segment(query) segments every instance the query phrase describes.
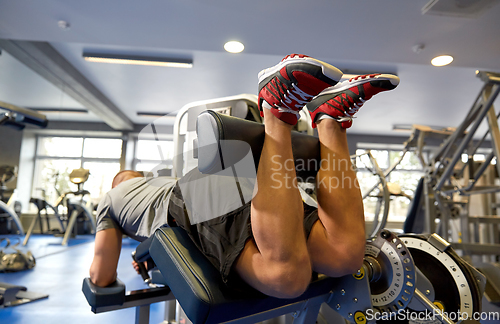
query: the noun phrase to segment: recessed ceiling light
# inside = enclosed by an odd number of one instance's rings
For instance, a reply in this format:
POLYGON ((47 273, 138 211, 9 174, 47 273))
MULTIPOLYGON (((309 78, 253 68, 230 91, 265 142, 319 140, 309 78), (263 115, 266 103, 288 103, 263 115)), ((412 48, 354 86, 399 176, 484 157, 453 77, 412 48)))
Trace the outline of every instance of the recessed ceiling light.
POLYGON ((63 20, 59 20, 57 24, 58 24, 59 28, 63 30, 67 30, 71 27, 70 26, 69 22, 63 20))
POLYGON ((431 64, 434 66, 444 66, 449 64, 453 61, 453 57, 450 55, 442 55, 436 57, 431 60, 431 64))
POLYGON ((227 52, 234 53, 239 53, 243 51, 244 50, 244 46, 241 42, 235 41, 230 41, 226 43, 225 42, 224 48, 227 52))

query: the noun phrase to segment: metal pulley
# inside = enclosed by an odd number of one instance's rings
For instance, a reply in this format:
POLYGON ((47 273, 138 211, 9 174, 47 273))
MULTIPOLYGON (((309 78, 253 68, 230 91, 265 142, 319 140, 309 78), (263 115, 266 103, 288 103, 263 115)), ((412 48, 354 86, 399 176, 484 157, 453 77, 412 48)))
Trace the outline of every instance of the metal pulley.
POLYGON ((367 242, 365 254, 364 264, 370 284, 372 307, 388 319, 396 319, 403 323, 456 323, 465 319, 470 319, 481 310, 481 297, 484 291, 485 277, 475 269, 460 258, 447 242, 436 234, 426 236, 406 234, 398 237, 393 233, 387 230, 383 230, 367 242))
POLYGON ((409 323, 455 323, 465 319, 473 319, 474 314, 478 314, 481 309, 481 301, 486 281, 485 277, 456 254, 449 243, 436 234, 424 236, 407 234, 399 237, 410 252, 420 275, 417 276, 416 295, 408 306, 410 317, 409 323))
POLYGON ((382 313, 396 313, 400 310, 406 308, 410 302, 414 294, 416 273, 415 266, 411 255, 403 242, 393 233, 387 230, 383 230, 367 242, 366 246, 364 264, 367 269, 371 293, 371 297, 373 308, 382 313))

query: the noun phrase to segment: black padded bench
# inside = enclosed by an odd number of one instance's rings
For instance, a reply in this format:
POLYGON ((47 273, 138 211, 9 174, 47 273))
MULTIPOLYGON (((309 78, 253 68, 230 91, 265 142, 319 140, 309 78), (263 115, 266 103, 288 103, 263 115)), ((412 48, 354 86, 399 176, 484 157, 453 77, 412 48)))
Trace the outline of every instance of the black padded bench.
POLYGON ((282 299, 266 296, 256 291, 250 294, 246 294, 230 289, 223 283, 219 272, 197 248, 184 230, 177 228, 164 227, 157 230, 151 243, 150 254, 165 280, 188 317, 194 324, 210 324, 229 322, 254 323, 286 314, 293 314, 296 318, 294 323, 315 323, 322 303, 329 303, 336 310, 347 318, 351 315, 351 321, 356 311, 363 311, 370 307, 369 292, 362 289, 363 285, 368 286, 366 280, 356 280, 352 275, 340 278, 331 278, 324 276, 320 276, 312 282, 307 290, 302 296, 292 299, 282 299), (357 298, 357 303, 352 303, 353 298, 357 298))

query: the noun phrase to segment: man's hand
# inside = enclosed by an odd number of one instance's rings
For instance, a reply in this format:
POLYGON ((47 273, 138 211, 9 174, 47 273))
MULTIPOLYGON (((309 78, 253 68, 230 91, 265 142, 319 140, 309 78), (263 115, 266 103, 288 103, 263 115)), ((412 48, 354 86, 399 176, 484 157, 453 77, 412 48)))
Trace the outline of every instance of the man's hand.
MULTIPOLYGON (((132 265, 137 273, 138 274, 140 274, 139 266, 137 262, 134 259, 132 262, 132 265)), ((148 270, 147 266, 147 262, 143 262, 144 266, 146 269, 147 270, 148 270)))

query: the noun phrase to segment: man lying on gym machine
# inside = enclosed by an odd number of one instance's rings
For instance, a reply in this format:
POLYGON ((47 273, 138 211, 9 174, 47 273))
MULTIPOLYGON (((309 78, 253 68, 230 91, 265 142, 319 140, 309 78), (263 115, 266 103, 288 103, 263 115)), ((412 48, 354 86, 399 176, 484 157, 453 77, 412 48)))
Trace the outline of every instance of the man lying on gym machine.
MULTIPOLYGON (((222 216, 214 215, 207 221, 190 225, 182 194, 193 190, 181 190, 179 182, 172 178, 144 178, 140 172, 123 171, 115 177, 111 190, 101 201, 98 208, 95 253, 90 272, 91 281, 98 286, 107 286, 115 281, 123 233, 141 242, 152 234, 157 228, 165 224, 185 229, 202 252, 219 270, 224 281, 229 285, 240 286, 245 283, 267 295, 282 298, 291 298, 301 295, 309 285, 313 271, 337 278, 360 269, 363 260, 365 244, 365 230, 362 199, 355 172, 351 166, 345 130, 351 126, 353 116, 365 102, 377 93, 393 89, 399 84, 399 77, 386 74, 374 74, 359 76, 340 83, 342 72, 329 64, 304 55, 293 54, 285 57, 278 65, 259 72, 259 105, 265 126, 265 138, 257 173, 257 186, 252 201, 222 216), (295 168, 286 167, 292 159, 291 132, 299 117, 299 112, 306 105, 314 125, 318 130, 322 163, 316 177, 317 209, 305 204, 297 187, 295 168)), ((198 188, 196 198, 212 202, 223 196, 220 192, 203 192, 198 188)), ((195 169, 181 179, 189 186, 195 186, 197 181, 188 181, 199 172, 195 169)))

